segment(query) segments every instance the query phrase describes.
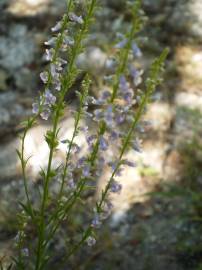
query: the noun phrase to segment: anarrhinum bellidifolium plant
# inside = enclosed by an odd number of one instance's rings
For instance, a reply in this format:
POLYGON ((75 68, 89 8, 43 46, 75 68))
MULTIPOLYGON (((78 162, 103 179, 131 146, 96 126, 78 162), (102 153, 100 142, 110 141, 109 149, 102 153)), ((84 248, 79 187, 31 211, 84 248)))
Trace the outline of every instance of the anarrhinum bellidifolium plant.
POLYGON ((33 116, 24 122, 24 132, 21 137, 21 148, 18 153, 22 168, 26 198, 26 203, 21 203, 23 210, 19 217, 20 222, 19 231, 16 237, 16 243, 18 254, 14 259, 14 269, 31 269, 40 270, 45 269, 50 259, 50 243, 60 228, 63 221, 69 218, 71 210, 82 197, 83 192, 90 187, 89 180, 95 187, 96 181, 106 166, 110 169, 111 175, 92 211, 92 220, 84 231, 80 240, 69 247, 69 253, 64 256, 64 262, 83 245, 91 246, 96 244, 96 230, 110 214, 113 206, 110 200, 110 193, 120 193, 122 186, 117 180, 122 171, 124 166, 136 166, 133 162, 124 158, 127 151, 132 148, 137 152, 141 152, 141 145, 136 133, 137 127, 155 88, 160 82, 160 75, 162 71, 164 62, 168 53, 166 49, 152 64, 149 76, 146 80, 143 91, 138 88, 142 80, 142 71, 135 67, 134 60, 142 55, 135 39, 142 26, 142 19, 140 15, 141 1, 139 0, 130 2, 132 21, 127 33, 117 35, 118 40, 114 48, 114 54, 105 62, 108 67, 108 72, 103 78, 104 90, 99 90, 99 98, 89 96, 89 88, 91 84, 90 75, 85 75, 82 82, 81 91, 77 92, 79 103, 78 109, 74 114, 74 128, 71 138, 63 141, 59 141, 60 129, 60 121, 64 113, 66 95, 75 81, 80 72, 76 64, 79 55, 84 49, 84 43, 98 4, 96 0, 87 0, 82 14, 75 14, 77 4, 76 1, 69 0, 67 4, 67 11, 60 21, 51 29, 53 34, 52 38, 46 42, 46 60, 50 63, 49 68, 39 75, 45 86, 39 97, 33 104, 33 116), (43 181, 43 187, 41 193, 39 206, 33 205, 30 194, 26 169, 29 160, 25 156, 25 139, 28 132, 37 122, 39 117, 45 120, 51 119, 52 127, 45 135, 45 139, 49 147, 49 155, 47 167, 42 169, 40 174, 43 181), (53 159, 60 142, 66 145, 66 159, 56 169, 53 165, 53 159), (84 134, 89 149, 84 154, 80 146, 76 144, 75 139, 80 134, 84 134), (57 196, 52 196, 50 192, 50 185, 56 177, 60 177, 60 186, 57 196), (96 123, 97 129, 92 134, 87 126, 81 126, 82 120, 88 118, 96 123), (37 241, 28 245, 27 226, 31 224, 37 241), (113 146, 117 150, 109 155, 107 150, 113 146), (91 112, 88 107, 92 104, 95 109, 91 112))

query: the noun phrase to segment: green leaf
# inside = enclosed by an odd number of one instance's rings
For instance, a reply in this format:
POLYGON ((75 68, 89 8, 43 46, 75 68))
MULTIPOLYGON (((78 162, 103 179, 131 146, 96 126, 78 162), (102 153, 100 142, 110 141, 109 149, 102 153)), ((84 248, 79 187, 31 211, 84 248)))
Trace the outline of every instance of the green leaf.
POLYGON ((7 270, 11 270, 13 265, 12 263, 8 266, 7 270))
POLYGON ((57 174, 55 170, 51 170, 49 173, 50 178, 52 178, 56 176, 57 174))
POLYGON ((45 139, 49 147, 57 148, 55 147, 57 147, 59 143, 53 132, 51 130, 47 131, 47 132, 45 136, 45 139))
POLYGON ((31 156, 29 156, 24 162, 25 167, 29 161, 33 156, 32 154, 31 156))
POLYGON ((96 190, 96 187, 94 186, 90 186, 86 185, 83 190, 96 190))
POLYGON ((42 167, 39 173, 39 175, 43 178, 45 178, 46 174, 43 168, 42 167))
POLYGON ((22 160, 22 156, 20 151, 17 149, 16 150, 17 154, 20 160, 22 160))
POLYGON ((28 216, 32 217, 32 214, 30 208, 23 203, 21 202, 19 202, 19 204, 23 209, 28 216))

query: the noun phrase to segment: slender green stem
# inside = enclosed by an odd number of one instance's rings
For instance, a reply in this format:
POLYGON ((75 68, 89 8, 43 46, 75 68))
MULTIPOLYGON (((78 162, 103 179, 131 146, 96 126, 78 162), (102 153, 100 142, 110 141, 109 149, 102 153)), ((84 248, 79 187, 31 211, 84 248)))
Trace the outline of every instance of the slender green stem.
POLYGON ((145 106, 149 103, 149 99, 155 88, 159 83, 158 77, 160 76, 160 73, 163 65, 168 53, 168 49, 165 49, 160 56, 153 64, 151 68, 150 77, 147 81, 148 81, 145 94, 142 98, 141 103, 135 116, 127 135, 124 140, 123 145, 120 151, 120 153, 117 164, 103 193, 102 192, 102 197, 99 204, 98 205, 98 212, 100 212, 103 204, 105 200, 111 184, 116 173, 121 165, 122 161, 122 159, 130 143, 131 139, 131 138, 134 134, 135 129, 140 119, 143 114, 145 106))
MULTIPOLYGON (((55 117, 53 121, 52 139, 50 145, 50 150, 49 155, 48 166, 44 181, 44 185, 43 192, 41 209, 40 214, 40 220, 38 230, 38 244, 36 252, 36 263, 35 270, 39 270, 41 269, 41 265, 43 265, 44 248, 45 226, 45 208, 48 197, 48 190, 50 177, 53 154, 55 149, 54 142, 56 137, 57 129, 59 118, 59 114, 60 110, 57 109, 55 113, 55 117)), ((54 58, 55 60, 57 56, 56 52, 60 49, 61 43, 63 39, 63 35, 67 25, 67 17, 71 9, 73 2, 74 1, 70 0, 67 7, 67 14, 63 23, 62 31, 61 36, 60 36, 56 45, 55 56, 54 54, 54 58)), ((49 82, 50 80, 50 71, 49 73, 49 82)), ((59 105, 61 106, 61 101, 59 105)))
POLYGON ((44 181, 43 198, 42 197, 41 213, 40 215, 41 219, 39 227, 39 237, 37 251, 37 255, 36 266, 35 270, 41 270, 41 263, 43 260, 45 244, 45 208, 49 195, 49 183, 51 176, 51 168, 53 156, 55 148, 54 143, 56 139, 61 110, 65 95, 69 90, 71 86, 72 82, 75 78, 74 77, 72 81, 72 74, 74 70, 75 61, 77 56, 80 51, 81 47, 81 42, 85 35, 89 25, 90 20, 93 14, 93 11, 97 0, 92 0, 90 6, 88 10, 88 14, 84 21, 84 23, 76 39, 76 42, 73 48, 71 57, 70 62, 68 68, 68 72, 63 82, 61 92, 54 116, 52 134, 52 139, 50 143, 50 150, 49 155, 48 166, 46 174, 44 181))
POLYGON ((86 182, 86 179, 83 179, 80 183, 79 187, 77 187, 77 191, 74 192, 71 196, 66 203, 65 207, 66 208, 62 209, 62 213, 58 210, 55 220, 54 225, 51 231, 48 235, 46 239, 46 246, 51 239, 52 239, 55 234, 55 233, 59 227, 62 220, 64 220, 65 217, 66 219, 67 214, 72 207, 75 203, 80 197, 86 182))
MULTIPOLYGON (((115 168, 114 169, 102 195, 100 202, 97 205, 97 211, 99 214, 102 210, 103 205, 105 201, 112 182, 114 177, 116 174, 122 163, 122 159, 130 143, 132 137, 134 133, 136 127, 144 111, 144 109, 146 105, 149 101, 151 95, 155 88, 159 83, 158 76, 159 76, 164 62, 166 58, 168 53, 168 49, 165 49, 157 60, 152 65, 149 79, 147 80, 147 84, 146 91, 141 101, 141 103, 132 123, 130 128, 126 136, 120 151, 120 154, 115 168)), ((67 260, 81 247, 88 237, 92 234, 93 230, 92 226, 88 226, 88 227, 84 233, 82 238, 80 242, 75 246, 73 248, 69 253, 67 256, 67 260)))
MULTIPOLYGON (((31 217, 34 222, 35 219, 33 209, 29 195, 27 180, 26 173, 26 167, 27 161, 25 161, 25 140, 27 133, 29 129, 29 127, 26 127, 24 133, 22 137, 21 152, 21 156, 20 161, 21 159, 21 164, 22 170, 23 180, 25 191, 27 202, 30 214, 31 217)), ((34 117, 31 121, 31 127, 35 120, 34 117)))
MULTIPOLYGON (((131 47, 132 42, 134 38, 134 36, 138 29, 139 17, 135 18, 135 19, 131 29, 128 35, 129 36, 128 41, 126 46, 121 54, 119 63, 120 63, 117 69, 115 82, 113 86, 113 91, 112 98, 110 102, 110 103, 114 103, 113 102, 116 97, 119 85, 119 79, 121 74, 125 72, 126 67, 131 47)), ((106 129, 106 123, 102 122, 99 129, 98 136, 98 137, 94 145, 93 150, 89 158, 92 167, 93 167, 99 150, 99 142, 100 136, 101 136, 105 133, 106 129)), ((76 203, 78 196, 73 195, 73 201, 71 202, 71 199, 66 202, 66 208, 65 213, 67 213, 71 208, 76 203), (70 201, 71 203, 69 204, 70 201)), ((79 189, 79 193, 80 195, 82 191, 80 188, 80 184, 81 184, 83 190, 85 186, 85 184, 84 179, 81 179, 77 186, 78 191, 79 189)), ((67 168, 67 163, 69 158, 69 154, 68 153, 64 170, 63 178, 66 174, 67 168)), ((60 192, 60 196, 61 196, 63 188, 64 179, 63 179, 62 184, 62 188, 60 192)), ((137 14, 137 9, 134 15, 134 16, 134 18, 137 14)), ((60 226, 58 224, 56 227, 60 226)), ((74 139, 74 136, 71 138, 74 139)), ((64 216, 62 216, 63 220, 64 216)), ((92 12, 91 10, 89 13, 92 12)), ((55 228, 54 231, 56 230, 55 228)))
MULTIPOLYGON (((139 29, 140 19, 138 15, 138 11, 140 7, 140 1, 138 1, 138 3, 134 5, 134 13, 133 15, 134 21, 132 25, 131 29, 127 35, 127 42, 125 47, 121 50, 119 60, 119 64, 116 71, 113 87, 112 95, 110 101, 113 105, 113 103, 116 98, 118 89, 119 89, 119 84, 120 76, 126 72, 127 64, 131 48, 132 43, 135 36, 135 35, 139 29)), ((99 129, 97 141, 95 142, 93 150, 90 159, 92 166, 94 165, 99 149, 99 142, 100 136, 101 136, 105 133, 106 129, 106 123, 102 122, 99 129)))

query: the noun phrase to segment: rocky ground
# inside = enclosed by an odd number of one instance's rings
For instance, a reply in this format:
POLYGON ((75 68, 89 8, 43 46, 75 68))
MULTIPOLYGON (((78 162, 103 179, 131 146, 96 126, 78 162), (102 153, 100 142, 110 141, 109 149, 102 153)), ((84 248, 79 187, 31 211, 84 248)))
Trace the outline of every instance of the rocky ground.
MULTIPOLYGON (((157 89, 155 95, 156 99, 150 105, 146 116, 153 122, 152 128, 144 135, 144 153, 138 156, 128 153, 131 158, 138 162, 138 169, 128 170, 122 178, 124 188, 122 194, 118 197, 113 198, 115 209, 112 216, 100 233, 101 239, 95 249, 79 253, 77 257, 72 259, 70 269, 122 270, 129 269, 141 270, 148 269, 163 270, 167 268, 173 270, 202 270, 201 219, 202 211, 200 205, 202 182, 201 165, 202 161, 201 142, 202 126, 202 83, 202 54, 201 50, 202 40, 202 19, 201 12, 202 4, 201 0, 144 0, 144 9, 148 18, 148 22, 142 35, 148 37, 148 41, 142 40, 142 47, 144 54, 141 64, 147 69, 153 58, 167 45, 170 49, 170 54, 166 66, 165 83, 157 89)), ((17 135, 21 132, 19 123, 31 113, 31 103, 41 87, 38 75, 45 65, 43 58, 43 43, 50 35, 50 27, 63 12, 65 1, 47 0, 0 0, 0 167, 0 256, 5 253, 9 255, 12 245, 12 240, 16 233, 16 194, 18 200, 23 199, 23 192, 19 164, 14 150, 20 145, 17 135)), ((102 71, 106 53, 105 48, 113 39, 115 32, 127 28, 128 18, 124 11, 125 0, 104 0, 102 9, 97 12, 98 23, 94 25, 87 53, 81 57, 79 61, 80 65, 92 73, 95 78, 99 80, 98 74, 102 71)), ((30 164, 29 171, 31 179, 35 179, 40 165, 44 162, 48 154, 48 150, 43 140, 43 135, 48 126, 42 123, 30 131, 26 143, 27 154, 34 153, 38 155, 30 164)), ((63 123, 65 137, 73 125, 71 117, 67 116, 63 123)), ((58 160, 63 157, 62 150, 58 160)), ((102 186, 102 179, 98 185, 102 186)))

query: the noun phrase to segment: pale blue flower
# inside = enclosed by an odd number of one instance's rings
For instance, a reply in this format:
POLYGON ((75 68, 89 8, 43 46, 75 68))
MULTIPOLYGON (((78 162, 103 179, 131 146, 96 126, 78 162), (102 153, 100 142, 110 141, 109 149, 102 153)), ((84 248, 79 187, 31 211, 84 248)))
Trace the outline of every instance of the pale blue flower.
POLYGON ((118 125, 122 124, 125 120, 126 119, 126 115, 122 114, 116 114, 115 119, 115 120, 118 125))
POLYGON ((124 39, 122 40, 118 43, 115 45, 116 50, 117 49, 121 49, 125 47, 128 41, 127 39, 124 39))
POLYGON ((124 165, 126 165, 130 167, 136 167, 137 166, 136 163, 128 160, 124 160, 124 165))
POLYGON ((112 58, 108 59, 107 59, 105 63, 105 68, 106 68, 108 72, 114 72, 117 65, 116 59, 112 58))
POLYGON ((119 85, 121 92, 126 92, 129 88, 129 83, 127 81, 125 76, 123 75, 121 75, 119 79, 119 85))
POLYGON ((69 19, 73 22, 80 24, 84 24, 82 23, 84 22, 82 16, 78 16, 74 13, 70 13, 69 15, 69 19))
POLYGON ((51 49, 46 49, 45 57, 46 61, 52 61, 54 56, 55 51, 52 47, 51 49))
POLYGON ((106 201, 104 204, 102 211, 100 214, 100 220, 104 220, 108 218, 109 217, 111 213, 113 208, 113 204, 109 201, 106 201))
POLYGON ((33 103, 32 106, 32 110, 33 114, 38 114, 39 112, 39 104, 37 103, 33 103))
POLYGON ((45 45, 50 46, 54 46, 56 43, 56 39, 57 41, 56 37, 53 37, 49 40, 44 42, 45 45))
POLYGON ((113 111, 113 107, 112 105, 108 105, 104 112, 104 116, 105 124, 106 122, 107 126, 112 127, 113 123, 114 114, 113 111))
POLYGON ((141 77, 143 73, 143 70, 138 70, 133 66, 131 64, 130 69, 130 75, 132 76, 134 85, 137 86, 142 82, 142 77, 141 77))
POLYGON ((128 104, 132 103, 134 94, 133 90, 131 88, 129 89, 123 94, 123 98, 128 104))
POLYGON ((79 157, 77 164, 77 168, 82 168, 86 160, 86 158, 85 157, 81 157, 80 159, 79 157))
POLYGON ((103 110, 101 109, 98 109, 94 110, 94 120, 96 121, 100 121, 103 117, 103 110))
POLYGON ((40 73, 40 77, 43 82, 43 83, 47 83, 48 81, 49 76, 47 71, 42 72, 40 73))
POLYGON ((114 179, 111 183, 110 187, 110 191, 113 193, 118 193, 119 194, 120 193, 122 189, 122 185, 115 180, 114 179))
POLYGON ((49 91, 51 90, 46 89, 48 90, 46 90, 44 95, 45 99, 44 105, 46 105, 50 106, 54 105, 56 101, 56 97, 49 91))
POLYGON ((140 49, 134 41, 132 44, 132 50, 134 57, 141 57, 142 55, 142 53, 140 49))
POLYGON ((99 143, 100 148, 102 151, 106 151, 108 148, 108 143, 106 139, 102 136, 100 136, 99 143))
POLYGON ((82 173, 84 177, 89 177, 90 175, 90 166, 89 165, 85 165, 83 168, 82 173))
POLYGON ((93 219, 91 225, 91 226, 95 228, 99 228, 101 225, 101 223, 100 218, 98 214, 96 214, 93 219))
POLYGON ((68 48, 69 46, 73 46, 75 43, 74 39, 72 37, 66 36, 65 35, 63 42, 63 44, 64 48, 68 48))
POLYGON ((111 92, 107 90, 104 90, 101 95, 101 99, 105 101, 109 98, 111 97, 111 92))
POLYGON ((87 136, 86 139, 88 146, 92 146, 94 143, 97 136, 95 135, 89 135, 91 136, 87 136))
POLYGON ((113 130, 112 129, 110 136, 110 137, 113 141, 118 139, 119 137, 119 133, 117 131, 113 130))
POLYGON ((29 255, 29 251, 28 248, 23 248, 21 251, 23 256, 26 257, 30 256, 29 255))
POLYGON ((61 91, 61 86, 62 88, 61 81, 59 79, 54 81, 55 87, 55 88, 57 91, 61 91))
POLYGON ((80 131, 85 132, 83 133, 87 134, 89 130, 88 126, 82 126, 84 127, 80 127, 80 131))
POLYGON ((62 22, 60 21, 58 22, 57 22, 55 26, 51 28, 52 33, 53 32, 56 32, 60 30, 62 26, 62 22))
POLYGON ((141 144, 141 142, 137 139, 135 139, 132 143, 132 145, 131 145, 133 149, 137 152, 142 153, 141 144))
POLYGON ((20 232, 18 232, 14 239, 17 244, 20 240, 20 232))
POLYGON ((40 115, 43 120, 48 120, 48 119, 50 115, 51 112, 48 108, 44 110, 40 115))
POLYGON ((76 187, 75 181, 73 179, 69 179, 71 180, 68 180, 68 185, 69 189, 74 190, 76 187))

